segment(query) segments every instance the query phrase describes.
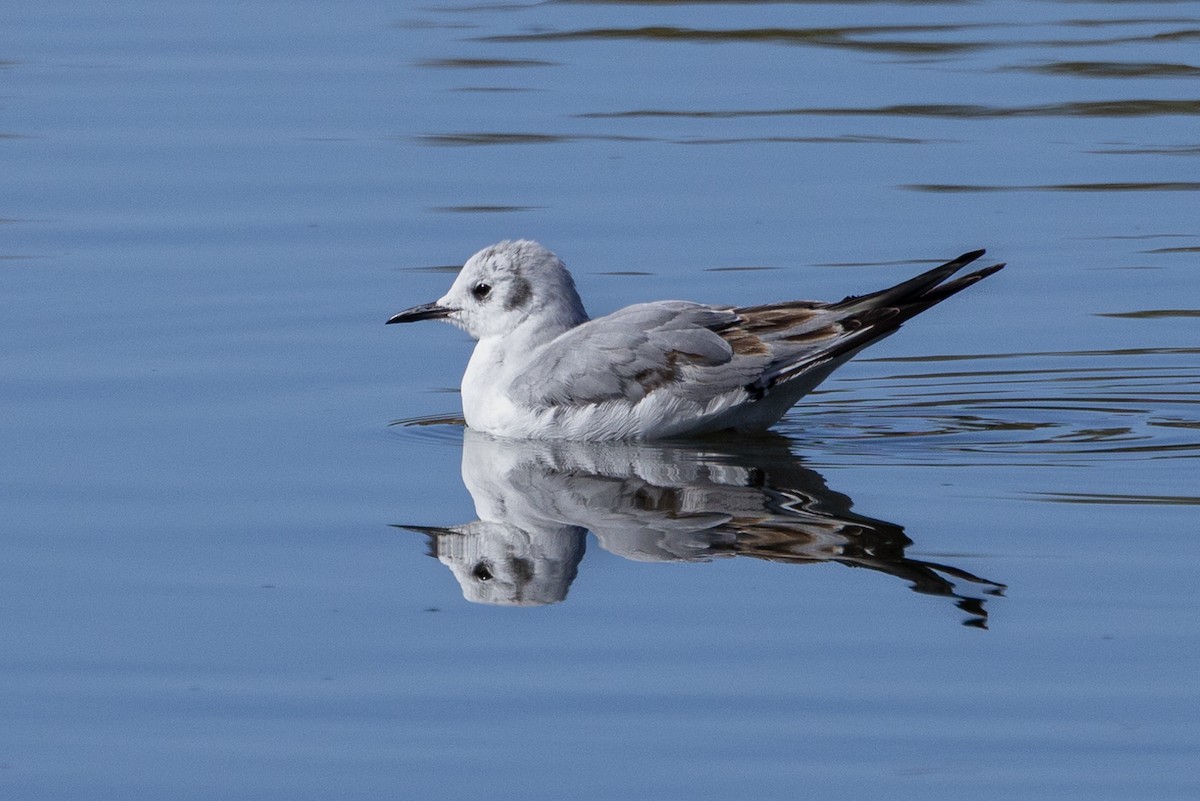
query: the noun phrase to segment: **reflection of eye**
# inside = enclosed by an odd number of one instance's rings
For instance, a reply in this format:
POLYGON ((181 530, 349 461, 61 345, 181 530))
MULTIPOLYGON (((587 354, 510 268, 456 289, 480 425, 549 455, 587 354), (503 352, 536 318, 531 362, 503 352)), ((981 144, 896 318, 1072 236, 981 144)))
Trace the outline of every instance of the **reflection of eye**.
POLYGON ((481 562, 476 565, 472 571, 472 575, 481 582, 487 582, 493 578, 493 574, 487 562, 481 562))
POLYGON ((481 301, 487 298, 491 290, 491 286, 485 283, 479 283, 471 290, 473 295, 476 299, 481 301))

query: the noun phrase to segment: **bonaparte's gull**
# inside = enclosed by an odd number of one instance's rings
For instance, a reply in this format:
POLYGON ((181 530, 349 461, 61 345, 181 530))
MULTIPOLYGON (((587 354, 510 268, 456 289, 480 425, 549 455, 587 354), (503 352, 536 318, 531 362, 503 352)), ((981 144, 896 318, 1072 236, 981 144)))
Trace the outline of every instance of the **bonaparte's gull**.
POLYGON ((387 324, 432 319, 447 319, 478 340, 461 383, 463 410, 467 426, 502 437, 593 440, 654 439, 705 434, 728 429, 764 431, 841 365, 865 347, 895 331, 903 322, 1002 268, 1000 263, 949 281, 950 276, 985 253, 976 250, 893 287, 835 302, 793 301, 748 307, 719 306, 680 301, 640 303, 590 321, 564 262, 536 241, 505 241, 479 251, 467 261, 445 297, 392 315, 387 324))

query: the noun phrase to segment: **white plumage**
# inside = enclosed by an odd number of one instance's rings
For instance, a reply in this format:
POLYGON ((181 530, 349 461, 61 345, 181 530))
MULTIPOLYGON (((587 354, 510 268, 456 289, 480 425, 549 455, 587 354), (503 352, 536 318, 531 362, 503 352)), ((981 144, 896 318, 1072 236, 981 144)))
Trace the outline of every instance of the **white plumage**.
POLYGON ((478 252, 466 264, 444 298, 395 314, 387 323, 445 318, 478 340, 461 385, 464 416, 469 427, 508 438, 597 440, 652 439, 698 435, 728 429, 762 432, 856 352, 894 331, 904 321, 1001 268, 1000 264, 948 281, 951 275, 984 253, 977 250, 890 289, 833 303, 796 301, 751 307, 716 306, 680 301, 664 301, 634 305, 589 321, 569 272, 557 256, 534 241, 505 241, 478 252))

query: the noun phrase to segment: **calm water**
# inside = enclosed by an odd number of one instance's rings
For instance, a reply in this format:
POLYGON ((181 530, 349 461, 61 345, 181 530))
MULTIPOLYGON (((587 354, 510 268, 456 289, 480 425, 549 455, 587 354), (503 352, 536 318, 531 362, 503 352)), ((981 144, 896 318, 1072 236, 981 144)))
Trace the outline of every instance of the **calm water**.
POLYGON ((9 5, 0 34, 0 505, 0 795, 16 799, 406 798, 771 799, 929 798, 1193 799, 1200 796, 1200 531, 1200 4, 1181 2, 888 2, 204 3, 114 2, 9 5), (845 368, 762 441, 595 448, 494 442, 453 423, 469 341, 448 326, 383 327, 391 312, 440 296, 465 257, 489 242, 518 235, 539 238, 571 264, 592 314, 664 296, 747 304, 793 297, 838 298, 896 282, 931 262, 980 246, 1010 268, 926 315, 845 368))

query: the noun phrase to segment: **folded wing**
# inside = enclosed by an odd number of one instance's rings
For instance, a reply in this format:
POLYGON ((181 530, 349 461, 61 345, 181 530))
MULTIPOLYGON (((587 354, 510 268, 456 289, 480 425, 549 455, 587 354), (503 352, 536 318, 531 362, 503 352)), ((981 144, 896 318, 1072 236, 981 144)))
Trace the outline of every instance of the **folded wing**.
POLYGON ((747 401, 756 401, 800 377, 829 369, 873 342, 895 331, 903 322, 1000 269, 998 264, 949 281, 952 275, 984 253, 976 250, 898 285, 869 295, 848 297, 836 303, 797 301, 753 307, 718 307, 679 301, 639 304, 583 324, 561 335, 534 354, 540 369, 521 374, 508 389, 515 401, 535 406, 578 406, 611 402, 636 403, 652 393, 664 392, 701 404, 734 391, 744 393, 747 401))
POLYGON ((652 392, 666 391, 701 400, 755 380, 770 360, 765 352, 752 359, 742 359, 722 332, 737 324, 739 316, 732 310, 679 301, 670 301, 635 305, 575 327, 541 348, 535 355, 539 370, 522 373, 511 385, 508 393, 516 400, 533 405, 583 405, 617 401, 638 402, 652 392))

